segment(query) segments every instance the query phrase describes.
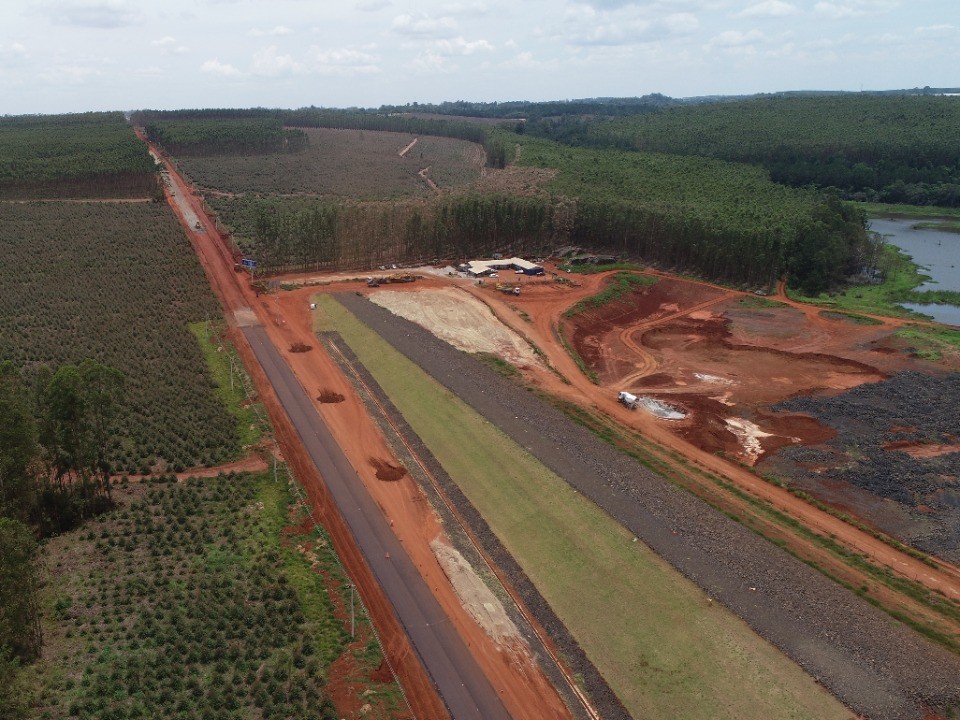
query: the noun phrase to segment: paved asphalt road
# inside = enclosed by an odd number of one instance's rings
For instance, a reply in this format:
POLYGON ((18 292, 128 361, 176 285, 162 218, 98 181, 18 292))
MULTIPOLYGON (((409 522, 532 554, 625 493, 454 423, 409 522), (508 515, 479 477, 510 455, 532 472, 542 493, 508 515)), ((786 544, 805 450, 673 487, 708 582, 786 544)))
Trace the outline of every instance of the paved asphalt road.
POLYGON ((510 717, 495 691, 466 647, 362 483, 302 387, 269 339, 263 327, 243 327, 243 332, 312 459, 316 465, 374 574, 390 601, 444 702, 455 720, 495 720, 510 717))

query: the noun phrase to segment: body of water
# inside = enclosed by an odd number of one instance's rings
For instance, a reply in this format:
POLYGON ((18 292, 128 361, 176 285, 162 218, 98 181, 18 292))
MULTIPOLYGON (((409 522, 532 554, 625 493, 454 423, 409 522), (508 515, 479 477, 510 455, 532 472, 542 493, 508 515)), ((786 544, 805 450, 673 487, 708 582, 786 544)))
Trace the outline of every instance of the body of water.
MULTIPOLYGON (((898 247, 920 267, 923 274, 928 275, 931 279, 920 286, 917 290, 945 290, 960 291, 960 234, 929 229, 913 229, 920 219, 870 219, 870 229, 883 235, 886 241, 898 247)), ((938 322, 960 326, 960 307, 945 305, 923 305, 912 303, 903 306, 932 317, 938 322)))

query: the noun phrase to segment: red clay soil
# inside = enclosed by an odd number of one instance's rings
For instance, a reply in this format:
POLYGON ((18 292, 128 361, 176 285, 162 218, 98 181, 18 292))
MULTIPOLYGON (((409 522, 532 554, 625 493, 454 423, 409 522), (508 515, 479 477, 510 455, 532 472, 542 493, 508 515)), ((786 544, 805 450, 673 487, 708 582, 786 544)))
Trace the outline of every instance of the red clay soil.
POLYGON ((377 479, 382 481, 393 482, 398 481, 408 473, 402 465, 393 465, 386 461, 376 458, 370 458, 369 463, 375 470, 377 479))
MULTIPOLYGON (((498 647, 464 609, 429 545, 442 531, 438 519, 409 474, 394 482, 381 482, 369 461, 371 457, 386 459, 394 467, 400 466, 380 431, 347 380, 325 352, 291 353, 287 350, 297 344, 310 345, 315 341, 308 298, 317 288, 308 288, 271 297, 269 303, 243 282, 244 276, 233 271, 233 256, 211 220, 204 234, 197 233, 186 223, 176 202, 187 202, 201 218, 200 199, 191 194, 174 169, 167 164, 176 196, 170 199, 225 310, 230 326, 229 336, 243 358, 270 417, 283 453, 306 492, 315 513, 329 532, 336 549, 370 611, 390 661, 417 717, 440 718, 448 716, 389 604, 350 535, 313 463, 309 459, 237 324, 257 317, 304 387, 321 387, 344 396, 344 403, 314 403, 366 487, 391 522, 393 529, 495 688, 499 690, 507 710, 516 718, 570 718, 570 713, 535 662, 498 647)), ((337 290, 367 288, 363 282, 335 286, 337 290)))
MULTIPOLYGON (((685 439, 673 421, 660 420, 645 412, 629 410, 616 402, 617 385, 591 383, 558 338, 566 310, 577 302, 598 292, 606 282, 603 274, 582 277, 579 289, 549 281, 526 284, 521 295, 504 302, 498 294, 470 284, 466 289, 489 305, 499 319, 538 346, 555 372, 529 373, 526 380, 552 396, 596 410, 669 451, 674 451, 697 466, 723 477, 817 532, 827 536, 903 576, 960 600, 960 568, 937 560, 935 569, 869 534, 817 508, 753 474, 739 464, 685 439)), ((794 364, 794 360, 769 351, 775 349, 794 355, 811 354, 814 365, 830 373, 826 379, 809 372, 799 383, 788 376, 767 376, 776 392, 765 386, 739 391, 747 402, 759 402, 765 397, 803 392, 832 383, 841 387, 878 380, 907 362, 898 354, 870 353, 870 342, 894 331, 903 321, 878 318, 884 326, 853 325, 819 317, 819 309, 789 302, 805 325, 792 341, 775 342, 764 336, 765 350, 734 350, 707 338, 704 359, 713 351, 720 353, 715 375, 739 371, 739 376, 723 379, 744 380, 756 369, 760 357, 794 364), (812 343, 807 337, 808 329, 827 339, 812 343)), ((695 322, 707 320, 753 295, 731 291, 698 281, 681 280, 703 289, 702 302, 688 295, 685 302, 694 304, 688 313, 667 311, 660 321, 669 324, 688 316, 695 322)), ((658 355, 659 349, 637 345, 648 357, 621 358, 622 366, 633 362, 637 379, 656 373, 667 374, 686 385, 681 392, 688 394, 695 389, 703 399, 724 398, 730 388, 692 388, 690 372, 710 372, 686 366, 678 372, 658 355)), ((771 429, 819 437, 809 418, 792 420, 776 419, 771 429)), ((735 324, 726 341, 736 345, 747 344, 735 324)), ((620 330, 620 342, 638 332, 637 325, 620 330)), ((776 416, 757 411, 752 420, 759 424, 776 416)), ((807 361, 799 357, 791 372, 803 367, 807 361)), ((682 342, 680 330, 673 333, 672 342, 682 342)), ((655 328, 658 321, 653 321, 639 332, 655 328)), ((694 347, 701 338, 689 338, 694 347)), ((698 406, 687 400, 695 414, 698 406)))
MULTIPOLYGON (((181 481, 190 478, 212 478, 226 473, 261 472, 267 469, 268 465, 261 455, 255 452, 249 452, 243 458, 216 466, 191 468, 181 472, 175 473, 176 478, 181 481)), ((119 475, 112 478, 114 482, 124 478, 132 482, 154 477, 160 474, 170 475, 170 473, 159 472, 146 475, 138 474, 129 474, 119 475)))
POLYGON ((321 389, 320 393, 317 398, 318 401, 322 403, 339 403, 344 401, 345 397, 341 393, 326 389, 321 389))

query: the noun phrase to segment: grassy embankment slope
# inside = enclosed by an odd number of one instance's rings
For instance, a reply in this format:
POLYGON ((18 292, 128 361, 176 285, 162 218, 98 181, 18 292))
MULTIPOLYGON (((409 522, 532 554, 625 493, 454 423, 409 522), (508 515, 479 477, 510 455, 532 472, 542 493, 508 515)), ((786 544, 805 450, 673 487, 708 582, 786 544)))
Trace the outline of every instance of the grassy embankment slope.
POLYGON ((318 329, 337 329, 413 427, 498 535, 589 655, 626 706, 636 717, 733 718, 846 718, 850 714, 792 662, 675 571, 619 525, 401 355, 328 296, 319 296, 318 329))

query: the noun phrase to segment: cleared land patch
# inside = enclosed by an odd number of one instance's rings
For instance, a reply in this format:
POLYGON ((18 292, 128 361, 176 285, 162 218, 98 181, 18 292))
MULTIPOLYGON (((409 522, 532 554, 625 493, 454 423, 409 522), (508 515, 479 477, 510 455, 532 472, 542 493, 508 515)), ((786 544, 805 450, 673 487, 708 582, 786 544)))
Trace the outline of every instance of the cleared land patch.
POLYGON ((306 128, 309 145, 300 152, 200 157, 178 157, 178 165, 198 186, 229 194, 254 193, 313 195, 371 200, 406 196, 429 197, 435 193, 416 174, 430 165, 430 178, 442 189, 466 188, 479 179, 482 165, 478 162, 475 143, 443 137, 422 136, 411 150, 402 157, 398 153, 414 139, 412 135, 388 132, 306 128))
POLYGON ((638 716, 769 718, 781 717, 846 718, 851 714, 779 652, 673 570, 613 520, 417 368, 328 297, 319 298, 323 310, 444 467, 458 483, 570 629, 631 712, 638 716))
POLYGON ((501 358, 519 367, 543 367, 529 344, 493 316, 488 307, 474 297, 454 288, 409 292, 381 290, 370 294, 371 301, 398 315, 421 325, 459 349, 471 353, 487 353, 501 358))

